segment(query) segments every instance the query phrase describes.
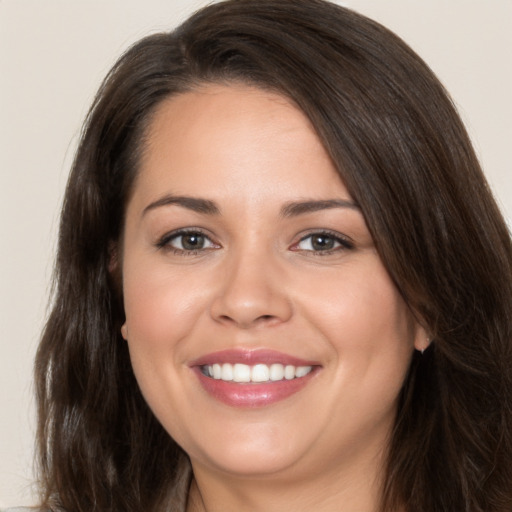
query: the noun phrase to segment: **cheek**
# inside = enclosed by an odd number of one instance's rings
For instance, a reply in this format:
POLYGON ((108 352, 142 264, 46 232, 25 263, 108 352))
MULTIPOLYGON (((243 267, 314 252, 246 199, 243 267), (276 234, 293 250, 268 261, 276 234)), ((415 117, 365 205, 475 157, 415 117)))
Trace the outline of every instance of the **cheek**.
POLYGON ((408 308, 382 265, 370 260, 367 266, 347 266, 341 271, 327 279, 318 281, 315 287, 309 286, 308 292, 303 295, 303 305, 304 315, 309 315, 308 321, 321 332, 323 343, 331 352, 339 386, 352 389, 354 397, 362 397, 364 393, 377 396, 381 393, 389 393, 389 398, 398 393, 407 372, 414 347, 415 324, 408 308))
POLYGON ((309 295, 310 322, 320 328, 323 342, 332 355, 328 369, 332 377, 328 408, 332 421, 331 435, 335 437, 341 432, 346 432, 348 436, 364 440, 367 434, 384 425, 391 425, 394 419, 397 400, 409 367, 413 350, 415 325, 406 305, 385 271, 379 269, 360 274, 354 267, 354 272, 348 272, 337 280, 324 281, 324 286, 316 288, 317 301, 313 300, 313 290, 309 295), (320 304, 319 296, 327 299, 320 304))
POLYGON ((188 406, 182 392, 183 373, 186 369, 187 353, 187 337, 197 324, 198 318, 203 310, 205 297, 201 295, 199 288, 182 274, 178 272, 170 273, 169 269, 159 268, 133 255, 125 260, 123 269, 124 275, 123 288, 126 319, 126 335, 133 370, 140 388, 149 406, 167 430, 180 438, 181 422, 176 420, 173 410, 186 411, 188 406))
POLYGON ((132 353, 145 352, 147 357, 155 352, 175 350, 180 341, 192 330, 205 306, 206 298, 199 283, 191 281, 185 274, 178 271, 171 272, 167 269, 157 268, 153 265, 138 262, 134 259, 125 262, 124 271, 124 302, 126 318, 127 335, 132 353))
POLYGON ((410 312, 384 268, 376 258, 371 258, 367 265, 347 266, 339 271, 309 284, 304 280, 303 295, 304 309, 313 317, 312 322, 326 330, 326 335, 335 345, 337 340, 343 345, 347 344, 356 348, 377 348, 382 345, 386 345, 389 341, 404 342, 412 337, 412 325, 410 312))

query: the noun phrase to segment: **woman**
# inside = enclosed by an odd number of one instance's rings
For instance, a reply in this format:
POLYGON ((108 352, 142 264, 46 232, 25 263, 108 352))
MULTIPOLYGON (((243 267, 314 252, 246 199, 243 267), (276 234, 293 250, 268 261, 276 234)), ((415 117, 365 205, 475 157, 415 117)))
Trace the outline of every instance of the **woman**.
POLYGON ((35 369, 39 408, 39 449, 44 508, 56 510, 278 511, 291 509, 385 511, 504 511, 512 509, 511 425, 512 253, 510 237, 486 184, 465 131, 447 95, 425 64, 398 38, 379 25, 348 10, 320 0, 236 0, 204 8, 173 32, 142 39, 120 59, 105 81, 90 112, 69 181, 62 214, 53 309, 39 348, 35 369))

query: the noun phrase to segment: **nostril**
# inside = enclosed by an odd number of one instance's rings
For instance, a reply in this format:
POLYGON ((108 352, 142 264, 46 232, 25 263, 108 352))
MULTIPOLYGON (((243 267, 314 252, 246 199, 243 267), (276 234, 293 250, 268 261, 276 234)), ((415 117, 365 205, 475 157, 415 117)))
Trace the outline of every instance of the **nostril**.
POLYGON ((272 326, 272 325, 280 323, 280 321, 279 317, 274 315, 266 314, 267 315, 262 315, 258 317, 254 320, 253 325, 268 326, 272 326))
POLYGON ((258 326, 272 326, 288 320, 292 315, 292 306, 286 295, 276 292, 267 282, 258 287, 254 283, 238 282, 230 283, 218 293, 212 302, 210 312, 213 319, 226 325, 235 325, 245 329, 258 326))
POLYGON ((229 315, 221 315, 217 318, 222 322, 227 323, 232 323, 237 325, 242 328, 250 328, 251 326, 264 325, 270 325, 274 322, 279 322, 279 318, 274 315, 268 314, 261 315, 254 318, 247 318, 247 319, 239 317, 237 318, 232 317, 229 315))

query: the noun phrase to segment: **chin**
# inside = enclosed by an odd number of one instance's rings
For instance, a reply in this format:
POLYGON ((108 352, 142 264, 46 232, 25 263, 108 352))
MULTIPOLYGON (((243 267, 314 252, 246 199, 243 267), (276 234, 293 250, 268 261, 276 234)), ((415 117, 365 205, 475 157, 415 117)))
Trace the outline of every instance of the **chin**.
POLYGON ((297 456, 291 456, 287 454, 274 454, 270 455, 265 452, 254 453, 249 451, 245 453, 226 453, 221 457, 208 457, 203 460, 199 461, 192 460, 192 466, 195 467, 196 463, 206 466, 213 470, 239 478, 264 479, 267 477, 274 477, 278 474, 282 473, 294 466, 296 462, 297 456))
POLYGON ((281 473, 296 465, 306 450, 302 448, 287 435, 285 439, 281 436, 269 436, 269 426, 258 435, 258 431, 246 432, 250 437, 249 441, 244 435, 237 439, 231 436, 223 442, 217 438, 208 446, 188 451, 193 465, 198 464, 228 474, 240 477, 263 478, 281 473))

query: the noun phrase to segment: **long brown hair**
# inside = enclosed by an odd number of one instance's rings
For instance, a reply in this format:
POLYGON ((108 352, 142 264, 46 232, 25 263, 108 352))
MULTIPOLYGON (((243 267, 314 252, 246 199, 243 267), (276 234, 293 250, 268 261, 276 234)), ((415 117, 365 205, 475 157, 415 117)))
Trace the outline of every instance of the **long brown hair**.
POLYGON ((47 508, 77 512, 183 510, 190 476, 189 459, 153 416, 137 388, 126 345, 119 332, 123 320, 122 293, 109 269, 117 242, 122 234, 124 211, 138 167, 147 126, 162 100, 203 83, 240 81, 276 91, 292 99, 309 117, 353 198, 359 203, 381 258, 400 292, 430 334, 433 342, 423 355, 415 354, 401 394, 384 477, 382 510, 482 512, 512 511, 512 250, 510 236, 486 183, 465 130, 446 92, 424 62, 399 38, 380 25, 349 10, 321 0, 229 0, 202 9, 173 32, 150 36, 137 43, 122 56, 104 81, 87 118, 66 191, 61 220, 52 310, 36 358, 36 384, 39 413, 38 435, 42 501, 47 508))

